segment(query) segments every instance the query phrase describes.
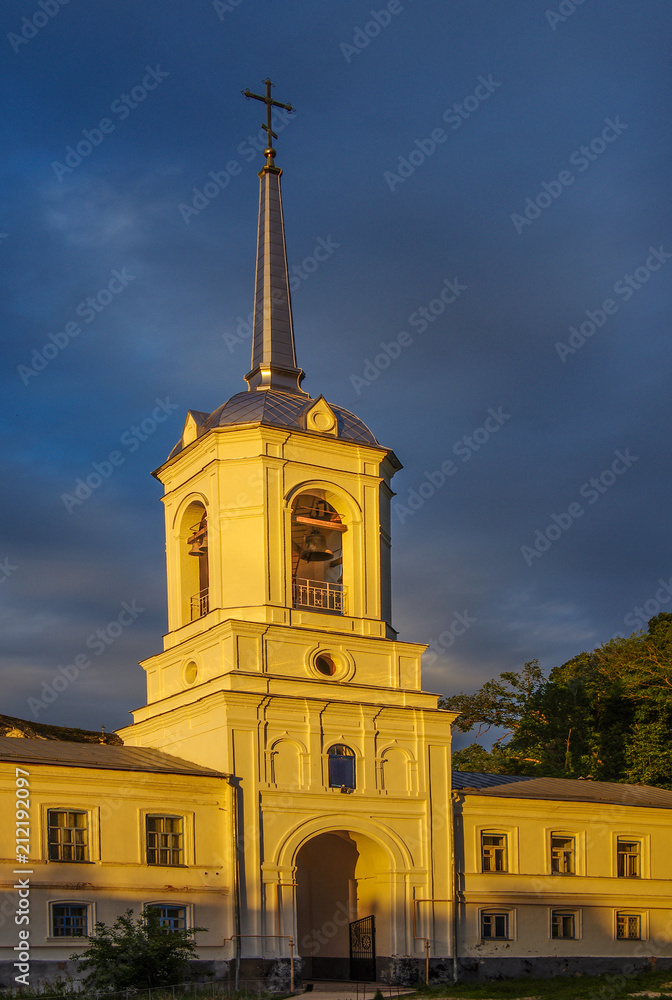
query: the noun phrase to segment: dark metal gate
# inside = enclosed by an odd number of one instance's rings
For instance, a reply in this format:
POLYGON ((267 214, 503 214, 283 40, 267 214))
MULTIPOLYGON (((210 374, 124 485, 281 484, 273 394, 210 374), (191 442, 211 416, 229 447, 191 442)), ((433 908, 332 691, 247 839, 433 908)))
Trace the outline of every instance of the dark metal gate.
POLYGON ((350 980, 375 982, 376 978, 375 951, 375 925, 374 916, 372 915, 360 919, 349 924, 350 953, 350 980))

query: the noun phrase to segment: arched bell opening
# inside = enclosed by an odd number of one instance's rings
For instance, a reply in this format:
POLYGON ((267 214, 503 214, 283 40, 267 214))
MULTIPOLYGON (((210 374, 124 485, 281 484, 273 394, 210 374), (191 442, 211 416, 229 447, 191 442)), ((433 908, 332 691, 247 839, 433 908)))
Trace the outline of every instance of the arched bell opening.
POLYGON ((183 625, 206 615, 209 610, 209 568, 207 511, 202 503, 195 501, 188 505, 182 516, 180 531, 181 604, 183 625))
POLYGON ((291 547, 293 602, 295 607, 302 607, 342 614, 346 613, 343 580, 343 534, 347 529, 339 512, 326 498, 326 492, 322 489, 313 489, 309 492, 298 494, 292 505, 291 528, 291 547))

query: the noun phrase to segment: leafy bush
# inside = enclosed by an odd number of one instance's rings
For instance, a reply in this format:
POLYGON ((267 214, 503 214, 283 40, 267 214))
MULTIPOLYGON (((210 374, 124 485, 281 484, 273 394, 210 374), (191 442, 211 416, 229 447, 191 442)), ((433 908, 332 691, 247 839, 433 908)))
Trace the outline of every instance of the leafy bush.
POLYGON ((137 919, 133 921, 133 911, 129 909, 110 927, 101 922, 96 923, 94 933, 90 938, 90 945, 83 953, 71 956, 80 970, 89 972, 84 981, 85 987, 103 991, 120 991, 132 987, 139 989, 160 987, 184 981, 189 975, 189 961, 195 957, 196 944, 192 935, 206 929, 173 930, 163 926, 156 909, 146 908, 137 919))

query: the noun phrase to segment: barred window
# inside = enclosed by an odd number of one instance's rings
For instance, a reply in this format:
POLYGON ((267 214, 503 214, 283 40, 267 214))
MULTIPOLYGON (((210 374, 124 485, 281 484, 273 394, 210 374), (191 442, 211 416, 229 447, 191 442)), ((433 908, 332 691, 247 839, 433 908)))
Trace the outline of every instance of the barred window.
POLYGON ((171 931, 183 931, 187 929, 186 918, 186 907, 158 904, 153 904, 145 908, 153 911, 158 914, 160 926, 166 928, 171 931))
POLYGON ((617 913, 617 940, 641 940, 641 915, 629 913, 617 913))
POLYGON ((53 937, 86 937, 88 932, 88 905, 65 903, 51 904, 51 933, 53 937))
POLYGON ((48 810, 48 856, 50 861, 81 862, 89 861, 88 846, 88 834, 87 813, 83 811, 54 810, 48 810))
POLYGON ((481 916, 481 937, 484 939, 490 939, 509 940, 509 913, 502 911, 482 911, 481 916))
POLYGON ((576 936, 576 922, 575 913, 571 911, 553 910, 551 918, 551 935, 553 939, 574 939, 576 936))
POLYGON ((573 837, 551 834, 551 869, 552 873, 568 874, 574 872, 575 868, 575 841, 573 837))
POLYGON ((488 834, 482 833, 481 838, 482 872, 504 872, 508 871, 507 847, 507 839, 505 834, 488 834))
POLYGON ((636 878, 641 876, 641 846, 640 841, 628 840, 619 837, 617 840, 617 873, 618 877, 623 877, 636 878))
POLYGON ((181 816, 153 815, 146 818, 147 853, 147 863, 151 865, 172 866, 183 864, 183 820, 181 816))

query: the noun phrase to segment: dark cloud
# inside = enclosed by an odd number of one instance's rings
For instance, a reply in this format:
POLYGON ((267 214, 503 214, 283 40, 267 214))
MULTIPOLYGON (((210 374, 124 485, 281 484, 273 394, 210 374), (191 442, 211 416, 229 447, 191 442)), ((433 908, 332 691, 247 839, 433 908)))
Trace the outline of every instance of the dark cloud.
POLYGON ((139 0, 131 3, 66 4, 28 40, 16 42, 31 6, 1 14, 6 128, 0 248, 3 259, 3 519, 0 557, 7 560, 2 587, 4 712, 31 717, 27 703, 132 599, 146 610, 41 713, 40 721, 88 726, 125 724, 127 709, 143 701, 143 674, 135 661, 158 651, 166 622, 160 487, 147 474, 164 460, 179 434, 186 409, 212 410, 240 388, 249 364, 249 340, 234 341, 252 304, 260 108, 239 95, 268 74, 298 111, 279 136, 290 264, 299 269, 321 238, 335 247, 315 273, 301 272, 294 300, 297 347, 308 390, 354 410, 406 465, 395 480, 394 549, 395 624, 403 639, 441 643, 424 681, 435 691, 473 688, 493 674, 536 657, 548 668, 629 628, 624 618, 670 578, 669 324, 670 214, 670 9, 667 1, 590 0, 561 22, 547 0, 404 1, 400 12, 372 23, 371 6, 348 0, 327 8, 305 2, 171 5, 139 0), (69 509, 62 496, 115 450, 124 460, 90 497, 69 509), (132 276, 89 321, 86 302, 108 287, 116 272, 132 276), (422 310, 432 310, 446 280, 465 289, 422 329, 422 310), (220 194, 188 212, 212 172, 229 178, 220 194), (171 411, 144 441, 134 434, 159 401, 171 411), (425 482, 423 503, 406 517, 398 511, 425 482), (609 475, 618 451, 637 457, 621 473, 609 475), (508 414, 484 440, 490 411, 508 414), (441 463, 453 461, 456 471, 439 484, 441 463), (475 620, 457 636, 455 614, 475 620), (396 351, 402 330, 414 341, 396 351), (601 318, 607 298, 617 307, 601 318))

